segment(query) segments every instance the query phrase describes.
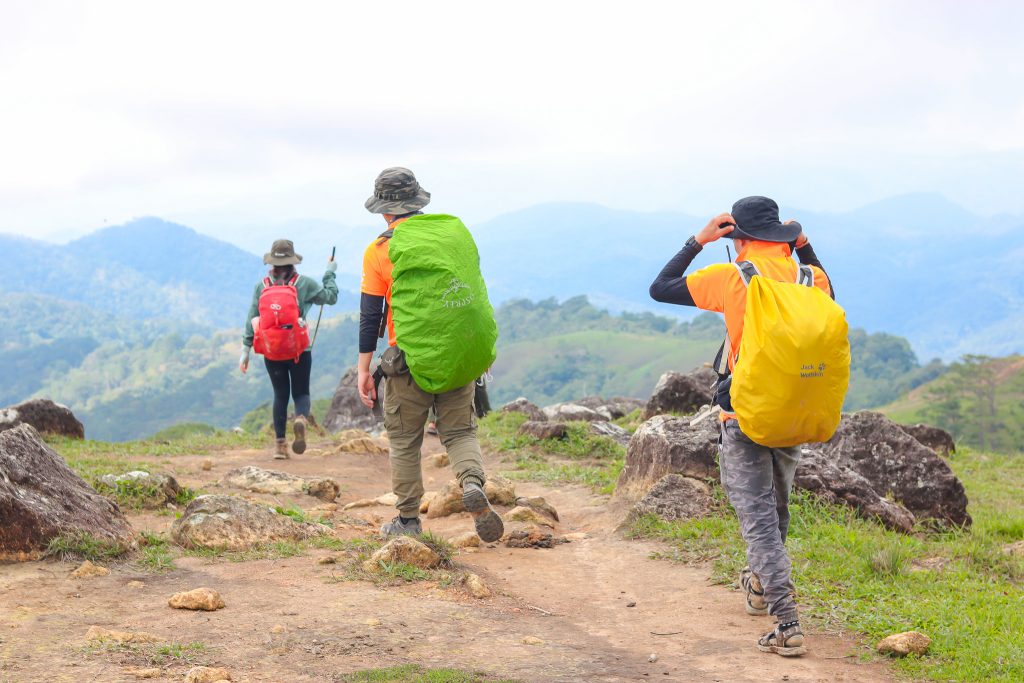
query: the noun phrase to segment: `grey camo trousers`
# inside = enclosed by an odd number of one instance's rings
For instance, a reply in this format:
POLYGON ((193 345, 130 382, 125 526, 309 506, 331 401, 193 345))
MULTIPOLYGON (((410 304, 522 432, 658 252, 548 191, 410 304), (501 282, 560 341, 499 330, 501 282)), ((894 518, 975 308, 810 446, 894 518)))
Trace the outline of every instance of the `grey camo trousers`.
POLYGON ((742 536, 747 545, 747 559, 752 572, 760 579, 772 615, 780 622, 797 620, 797 607, 791 575, 791 564, 784 545, 790 520, 788 502, 800 453, 799 447, 771 448, 754 443, 741 430, 736 419, 723 423, 719 458, 722 484, 738 516, 742 536))

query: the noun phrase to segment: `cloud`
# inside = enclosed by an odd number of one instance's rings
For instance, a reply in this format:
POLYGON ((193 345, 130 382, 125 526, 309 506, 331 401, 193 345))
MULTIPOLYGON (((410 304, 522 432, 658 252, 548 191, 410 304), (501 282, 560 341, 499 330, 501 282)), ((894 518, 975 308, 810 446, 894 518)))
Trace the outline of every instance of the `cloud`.
POLYGON ((808 206, 846 208, 903 191, 939 190, 981 212, 1024 211, 1024 204, 1006 171, 1019 171, 1024 141, 1024 53, 1016 30, 1024 16, 1020 3, 893 2, 837 3, 524 2, 506 5, 467 3, 187 2, 170 5, 130 2, 5 4, 0 11, 0 81, 6 96, 0 116, 0 230, 52 235, 143 214, 288 218, 311 217, 364 222, 360 199, 379 168, 398 163, 413 165, 453 207, 483 217, 552 199, 597 201, 621 207, 684 208, 700 212, 759 184, 808 206))

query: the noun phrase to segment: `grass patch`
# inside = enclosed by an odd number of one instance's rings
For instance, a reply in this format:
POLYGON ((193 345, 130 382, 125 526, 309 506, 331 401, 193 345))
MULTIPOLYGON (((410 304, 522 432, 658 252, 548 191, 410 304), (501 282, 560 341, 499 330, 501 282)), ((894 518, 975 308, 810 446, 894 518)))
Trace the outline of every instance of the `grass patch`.
POLYGON ((632 433, 635 432, 644 421, 643 416, 643 410, 638 408, 630 413, 613 421, 613 423, 621 427, 632 433))
POLYGON ((167 541, 164 537, 144 530, 140 535, 139 553, 136 563, 147 571, 161 573, 175 569, 174 562, 174 557, 167 541))
POLYGON ((568 422, 568 433, 565 439, 543 439, 518 434, 518 429, 528 418, 522 413, 504 413, 499 411, 491 413, 480 421, 481 441, 498 452, 516 454, 515 469, 502 473, 512 479, 536 481, 551 483, 572 483, 586 485, 601 493, 612 494, 624 463, 626 449, 611 439, 591 434, 588 422, 568 422))
MULTIPOLYGON (((47 443, 65 458, 69 465, 83 476, 74 463, 89 464, 91 460, 124 462, 129 465, 128 469, 137 468, 137 459, 141 457, 156 457, 200 454, 223 450, 257 448, 267 445, 263 436, 218 430, 211 434, 192 433, 170 440, 152 438, 125 442, 109 442, 73 439, 56 436, 45 436, 47 443)), ((120 473, 128 470, 122 469, 113 469, 92 474, 120 473)))
POLYGON ((89 654, 117 653, 130 655, 136 663, 157 666, 172 664, 187 665, 204 664, 201 658, 209 653, 210 649, 206 644, 196 641, 184 644, 174 642, 158 644, 149 644, 121 643, 105 641, 86 646, 83 651, 89 654))
POLYGON ((418 539, 437 554, 441 559, 440 567, 449 568, 452 566, 456 548, 445 539, 430 532, 426 531, 419 535, 418 539))
POLYGON ((370 669, 348 674, 337 680, 346 683, 517 683, 511 679, 497 679, 480 672, 470 672, 447 668, 439 669, 426 669, 418 665, 412 664, 383 668, 370 669))
POLYGON ((44 554, 45 557, 51 557, 64 561, 79 561, 86 560, 95 561, 107 561, 119 558, 129 552, 130 548, 124 544, 106 539, 99 538, 87 533, 61 535, 51 539, 44 554))
MULTIPOLYGON (((967 489, 974 528, 931 532, 923 528, 913 535, 898 534, 856 517, 849 508, 826 505, 809 494, 795 493, 791 504, 792 520, 787 546, 794 566, 794 577, 805 617, 819 627, 849 629, 865 634, 871 643, 894 632, 918 629, 934 639, 928 656, 898 660, 894 664, 906 676, 941 681, 1024 681, 1024 560, 1003 553, 1005 544, 1024 538, 1024 501, 1019 494, 1024 477, 1024 458, 963 452, 950 462, 967 489), (935 566, 939 569, 919 570, 920 566, 935 566)), ((653 517, 642 518, 633 525, 633 535, 665 539, 673 550, 665 555, 683 561, 710 561, 714 581, 731 584, 745 563, 745 551, 734 515, 728 511, 721 489, 715 489, 723 514, 704 519, 668 523, 653 517)))
POLYGON ((148 440, 155 441, 166 441, 189 438, 202 437, 208 437, 216 434, 217 430, 215 427, 204 423, 191 423, 180 423, 161 430, 151 436, 148 440))

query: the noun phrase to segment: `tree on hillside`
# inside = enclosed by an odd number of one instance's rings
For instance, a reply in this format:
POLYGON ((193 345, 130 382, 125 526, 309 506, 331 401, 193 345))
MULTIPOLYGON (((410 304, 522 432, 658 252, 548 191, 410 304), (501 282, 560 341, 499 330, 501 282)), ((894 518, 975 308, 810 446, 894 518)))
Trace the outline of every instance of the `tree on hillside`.
POLYGON ((994 358, 985 355, 967 354, 960 361, 951 365, 948 372, 928 389, 926 396, 930 403, 924 412, 926 417, 937 425, 953 433, 955 437, 980 446, 984 450, 991 450, 999 440, 995 437, 1004 425, 999 418, 997 402, 998 376, 994 358))

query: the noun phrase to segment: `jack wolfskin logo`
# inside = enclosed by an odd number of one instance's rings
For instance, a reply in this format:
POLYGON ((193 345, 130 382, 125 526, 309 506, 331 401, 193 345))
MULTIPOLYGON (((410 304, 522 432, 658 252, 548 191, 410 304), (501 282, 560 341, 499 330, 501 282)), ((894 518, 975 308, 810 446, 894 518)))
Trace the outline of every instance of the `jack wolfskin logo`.
POLYGON ((461 308, 467 306, 472 303, 473 299, 472 292, 469 286, 457 278, 452 278, 447 289, 441 295, 441 300, 445 308, 461 308))
POLYGON ((273 310, 278 311, 282 310, 282 306, 280 304, 274 303, 269 306, 273 310))
POLYGON ((809 378, 822 377, 826 367, 825 363, 819 363, 817 367, 813 364, 802 364, 800 371, 800 378, 809 378))

